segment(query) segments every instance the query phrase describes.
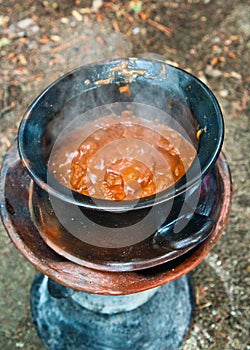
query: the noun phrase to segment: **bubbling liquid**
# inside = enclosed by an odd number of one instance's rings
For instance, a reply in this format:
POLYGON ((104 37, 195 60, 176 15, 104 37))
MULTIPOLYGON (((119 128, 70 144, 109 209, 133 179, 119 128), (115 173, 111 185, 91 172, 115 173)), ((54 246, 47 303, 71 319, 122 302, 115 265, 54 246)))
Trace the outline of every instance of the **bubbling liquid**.
POLYGON ((130 200, 149 196, 162 191, 176 183, 186 172, 194 160, 196 153, 194 146, 190 143, 178 132, 168 127, 157 123, 153 125, 134 116, 128 111, 123 111, 120 117, 109 116, 72 132, 65 136, 52 152, 48 165, 49 169, 61 184, 79 193, 92 197, 111 200, 130 200))

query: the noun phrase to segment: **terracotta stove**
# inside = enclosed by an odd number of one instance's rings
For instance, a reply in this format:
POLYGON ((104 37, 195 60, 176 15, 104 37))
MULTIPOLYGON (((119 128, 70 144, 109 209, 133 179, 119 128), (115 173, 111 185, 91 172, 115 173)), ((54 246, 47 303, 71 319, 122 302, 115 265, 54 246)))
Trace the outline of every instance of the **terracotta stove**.
MULTIPOLYGON (((2 220, 11 239, 18 249, 41 273, 35 278, 31 290, 31 310, 34 323, 46 349, 108 349, 144 349, 157 350, 178 349, 183 342, 189 329, 195 303, 189 272, 199 264, 214 246, 221 235, 228 219, 231 200, 231 182, 230 173, 225 157, 221 151, 223 139, 223 119, 218 103, 210 90, 198 79, 184 71, 157 60, 129 58, 84 66, 62 77, 47 88, 30 106, 22 119, 17 140, 8 151, 2 166, 0 195, 2 220), (122 200, 95 196, 63 184, 53 174, 48 164, 60 138, 65 148, 75 143, 78 147, 85 132, 89 138, 90 129, 102 124, 108 114, 112 116, 112 123, 121 123, 121 116, 130 116, 127 125, 131 125, 131 116, 138 118, 132 129, 141 123, 156 134, 160 133, 156 126, 170 127, 192 144, 195 150, 195 156, 183 175, 168 186, 143 197, 127 198, 120 188, 118 193, 122 200), (68 135, 76 135, 70 138, 75 142, 64 139, 68 135)), ((107 157, 111 157, 115 145, 119 148, 124 139, 115 135, 107 157)), ((109 187, 107 192, 109 196, 114 194, 109 187)), ((137 137, 137 142, 149 143, 137 137)), ((122 162, 117 160, 113 168, 122 162)))

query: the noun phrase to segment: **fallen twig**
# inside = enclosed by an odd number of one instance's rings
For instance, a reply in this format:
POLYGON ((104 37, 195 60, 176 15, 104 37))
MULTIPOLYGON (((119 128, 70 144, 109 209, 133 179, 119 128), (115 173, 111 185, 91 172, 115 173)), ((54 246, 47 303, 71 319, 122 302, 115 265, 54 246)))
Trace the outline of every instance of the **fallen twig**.
POLYGON ((45 75, 45 73, 39 73, 28 77, 27 80, 31 82, 36 80, 41 81, 42 79, 45 75))
POLYGON ((81 35, 83 36, 78 37, 60 45, 53 48, 49 49, 44 52, 48 53, 52 53, 59 52, 72 46, 82 41, 88 40, 87 39, 86 35, 81 35))
POLYGON ((239 108, 237 113, 236 118, 239 118, 242 112, 246 109, 248 98, 248 92, 249 91, 245 90, 242 98, 242 102, 239 108))
POLYGON ((120 31, 120 29, 117 21, 115 20, 113 20, 112 23, 114 29, 116 33, 119 33, 120 31))
POLYGON ((131 23, 135 22, 134 21, 134 18, 129 14, 127 12, 123 11, 121 14, 131 23))
POLYGON ((9 105, 3 108, 0 112, 0 119, 6 114, 12 110, 15 106, 15 103, 11 103, 11 105, 9 105))
POLYGON ((161 31, 167 35, 169 37, 170 37, 173 31, 174 30, 161 24, 151 19, 147 19, 148 23, 157 29, 161 31))

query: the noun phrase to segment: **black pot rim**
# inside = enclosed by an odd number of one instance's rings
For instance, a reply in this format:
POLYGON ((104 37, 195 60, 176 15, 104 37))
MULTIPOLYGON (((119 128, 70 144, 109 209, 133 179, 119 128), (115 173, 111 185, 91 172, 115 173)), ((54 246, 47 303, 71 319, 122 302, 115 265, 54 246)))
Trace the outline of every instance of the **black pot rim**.
MULTIPOLYGON (((93 63, 79 67, 67 73, 52 83, 33 101, 26 111, 21 121, 18 132, 18 149, 21 160, 23 164, 36 184, 51 195, 62 200, 76 205, 94 209, 117 211, 135 209, 146 208, 174 198, 182 194, 191 188, 200 184, 202 179, 208 172, 218 158, 222 146, 224 135, 224 125, 222 113, 220 107, 216 98, 210 89, 205 84, 192 74, 181 69, 170 65, 163 61, 137 58, 124 58, 95 64, 93 63), (214 109, 214 113, 218 127, 213 131, 215 136, 215 147, 211 150, 209 145, 204 138, 203 145, 199 145, 197 152, 197 158, 199 162, 202 158, 202 166, 199 172, 188 181, 181 179, 174 185, 164 191, 156 194, 155 196, 145 197, 140 200, 135 205, 135 201, 127 200, 117 201, 113 201, 102 199, 98 199, 98 205, 89 197, 78 193, 66 188, 58 183, 56 188, 51 187, 48 183, 37 174, 36 167, 30 160, 26 148, 24 140, 27 132, 26 128, 33 116, 34 108, 38 106, 47 95, 60 84, 62 84, 67 80, 81 72, 95 69, 96 67, 115 66, 121 65, 125 63, 129 65, 131 62, 138 67, 145 65, 148 66, 159 64, 164 65, 166 69, 180 74, 191 82, 196 84, 211 101, 214 109), (202 154, 203 150, 204 145, 207 149, 206 154, 202 154)), ((92 86, 85 85, 86 91, 92 89, 92 86)), ((188 170, 186 174, 191 174, 192 170, 192 166, 188 170)), ((34 139, 34 145, 39 146, 35 143, 34 139)))

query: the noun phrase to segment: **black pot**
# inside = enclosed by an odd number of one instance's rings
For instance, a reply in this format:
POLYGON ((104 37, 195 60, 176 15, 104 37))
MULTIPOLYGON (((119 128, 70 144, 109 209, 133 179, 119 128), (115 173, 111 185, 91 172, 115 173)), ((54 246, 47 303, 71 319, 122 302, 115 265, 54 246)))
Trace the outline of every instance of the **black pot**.
POLYGON ((62 77, 52 84, 31 104, 24 116, 20 125, 18 139, 19 152, 23 163, 34 181, 30 204, 32 216, 42 236, 51 247, 61 254, 83 265, 111 270, 129 270, 155 265, 159 260, 166 261, 181 255, 204 240, 212 229, 214 221, 212 216, 216 210, 216 171, 214 165, 219 154, 223 140, 223 120, 221 111, 214 95, 201 81, 183 70, 170 66, 163 62, 143 59, 129 58, 104 63, 87 65, 79 68, 62 77), (82 116, 81 121, 86 124, 114 109, 122 111, 129 104, 136 114, 145 109, 143 117, 154 123, 157 113, 161 123, 180 126, 179 132, 185 134, 197 150, 196 159, 183 177, 173 186, 153 196, 143 198, 138 201, 113 201, 97 199, 82 195, 67 188, 57 182, 49 172, 47 166, 49 157, 57 139, 68 125, 74 125, 76 119, 82 116), (120 86, 129 86, 130 94, 121 93, 120 86))

